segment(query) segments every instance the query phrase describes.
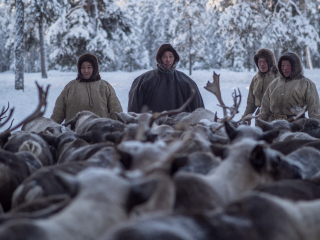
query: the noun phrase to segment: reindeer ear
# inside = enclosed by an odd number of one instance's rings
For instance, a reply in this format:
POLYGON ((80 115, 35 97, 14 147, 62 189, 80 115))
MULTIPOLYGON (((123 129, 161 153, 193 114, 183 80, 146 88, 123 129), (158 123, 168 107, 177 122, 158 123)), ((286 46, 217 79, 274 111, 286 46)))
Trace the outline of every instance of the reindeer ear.
POLYGON ((259 172, 265 167, 267 159, 265 154, 263 146, 259 145, 257 145, 252 151, 250 157, 250 162, 254 169, 259 172))
POLYGON ((131 185, 131 189, 128 198, 127 204, 127 208, 128 212, 130 212, 134 206, 141 204, 147 201, 151 197, 155 190, 157 185, 157 180, 155 179, 148 179, 150 180, 145 180, 134 183, 131 185))
POLYGON ((118 152, 120 156, 120 161, 124 168, 124 169, 129 170, 131 168, 133 160, 132 156, 128 153, 120 150, 118 148, 118 152))
POLYGON ((54 174, 55 178, 59 181, 59 183, 66 188, 72 197, 76 195, 78 192, 79 188, 79 184, 76 179, 75 176, 72 175, 64 172, 62 171, 55 171, 54 174))
POLYGON ((11 135, 12 134, 8 131, 9 132, 4 132, 0 134, 0 149, 2 149, 7 142, 8 142, 9 138, 11 135))
POLYGON ((39 133, 38 135, 44 139, 42 140, 45 140, 46 141, 48 145, 50 145, 56 148, 57 150, 59 142, 58 139, 58 137, 51 135, 50 135, 43 133, 39 133))
POLYGON ((171 177, 175 173, 182 167, 186 165, 188 161, 188 156, 186 155, 183 155, 179 156, 175 157, 175 158, 171 166, 171 171, 170 173, 171 177))
POLYGON ((260 127, 264 132, 270 130, 274 129, 273 128, 271 124, 270 123, 260 119, 256 119, 255 121, 256 121, 258 127, 260 127))
POLYGON ((273 140, 277 137, 278 137, 279 133, 280 133, 279 130, 271 130, 264 132, 262 136, 257 140, 263 140, 267 142, 268 143, 272 143, 273 140))
POLYGON ((224 122, 225 128, 227 133, 230 140, 231 141, 232 141, 236 138, 237 134, 237 132, 235 128, 228 122, 226 122, 228 121, 224 122))
POLYGON ((116 115, 118 121, 125 123, 121 116, 121 114, 117 112, 115 112, 115 116, 116 115))
POLYGON ((77 121, 78 121, 79 117, 79 112, 74 118, 67 122, 66 122, 63 124, 61 125, 68 127, 70 125, 71 130, 75 130, 75 126, 77 121))
POLYGON ((227 146, 220 144, 211 144, 211 150, 215 156, 220 157, 222 158, 220 159, 225 159, 227 155, 226 153, 226 149, 228 148, 227 146))

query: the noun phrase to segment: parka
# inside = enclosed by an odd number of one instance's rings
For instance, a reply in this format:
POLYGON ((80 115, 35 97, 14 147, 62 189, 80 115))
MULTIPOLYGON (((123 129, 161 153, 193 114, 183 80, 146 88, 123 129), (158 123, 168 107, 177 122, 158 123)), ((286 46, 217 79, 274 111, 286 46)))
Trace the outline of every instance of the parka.
POLYGON ((196 91, 194 98, 184 111, 187 112, 191 112, 198 108, 203 108, 204 106, 202 98, 196 83, 189 77, 185 74, 175 69, 180 58, 175 49, 169 44, 163 44, 159 49, 156 57, 157 63, 157 69, 149 71, 136 78, 133 82, 129 93, 128 112, 133 112, 140 113, 143 107, 146 106, 148 110, 152 110, 154 112, 159 112, 171 110, 179 108, 184 104, 191 94, 190 84, 192 84, 196 91), (170 51, 174 54, 175 60, 172 69, 168 69, 162 64, 161 57, 165 51, 170 51))
POLYGON ((78 72, 77 78, 68 83, 63 90, 57 99, 55 105, 53 112, 50 118, 60 124, 65 120, 66 122, 72 119, 79 111, 90 111, 101 117, 117 119, 115 112, 122 112, 122 108, 120 103, 112 86, 106 81, 101 79, 99 73, 98 60, 93 54, 85 54, 80 57, 77 64, 78 72), (93 66, 93 73, 89 79, 85 79, 81 73, 81 66, 84 61, 90 62, 93 66))
POLYGON ((309 117, 310 118, 314 118, 320 120, 320 108, 318 91, 315 84, 309 79, 304 76, 301 61, 297 54, 290 52, 285 52, 279 59, 278 66, 281 76, 275 79, 269 86, 262 100, 261 109, 261 114, 259 118, 266 121, 270 121, 278 119, 289 118, 294 116, 294 112, 301 110, 306 105, 309 117), (285 77, 281 69, 281 64, 283 60, 289 61, 291 65, 291 73, 289 77, 285 77))
POLYGON ((254 57, 255 64, 257 65, 258 69, 259 69, 258 62, 259 57, 266 59, 266 60, 268 64, 268 71, 264 73, 263 73, 259 70, 258 71, 258 72, 253 78, 250 85, 249 90, 246 109, 243 115, 243 117, 249 114, 251 114, 255 112, 257 108, 260 108, 262 99, 264 94, 265 93, 267 88, 272 81, 279 76, 279 73, 276 64, 275 58, 273 52, 268 49, 262 49, 258 50, 254 57))

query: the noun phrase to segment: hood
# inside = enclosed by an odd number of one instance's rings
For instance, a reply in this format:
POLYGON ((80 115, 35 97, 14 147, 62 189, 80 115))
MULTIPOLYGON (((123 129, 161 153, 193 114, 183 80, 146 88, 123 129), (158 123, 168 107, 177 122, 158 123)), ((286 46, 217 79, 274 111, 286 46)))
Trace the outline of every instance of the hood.
POLYGON ((173 53, 175 58, 175 63, 179 62, 180 58, 178 54, 174 48, 173 48, 171 44, 164 44, 160 46, 157 53, 156 58, 157 63, 161 64, 162 63, 161 58, 163 54, 167 51, 169 51, 173 53))
POLYGON ((83 54, 79 59, 77 64, 78 74, 77 79, 81 81, 79 82, 91 82, 100 80, 101 78, 99 74, 99 71, 98 60, 96 56, 92 54, 83 54), (87 61, 91 63, 93 67, 93 71, 92 75, 89 79, 85 79, 81 73, 81 66, 84 61, 87 61))
MULTIPOLYGON (((266 60, 268 64, 268 73, 271 70, 272 73, 276 74, 278 73, 278 69, 277 69, 275 57, 273 53, 273 52, 268 49, 263 48, 259 50, 258 50, 254 57, 254 60, 256 64, 259 70, 258 62, 259 57, 266 59, 266 60)), ((260 70, 259 71, 259 73, 261 73, 260 70)))
POLYGON ((282 54, 278 61, 278 66, 280 74, 285 78, 281 69, 281 62, 284 60, 286 60, 290 62, 291 64, 291 71, 292 69, 291 75, 287 78, 289 79, 293 79, 297 78, 298 79, 303 77, 303 69, 300 58, 299 57, 296 53, 291 52, 287 52, 283 54, 282 54))

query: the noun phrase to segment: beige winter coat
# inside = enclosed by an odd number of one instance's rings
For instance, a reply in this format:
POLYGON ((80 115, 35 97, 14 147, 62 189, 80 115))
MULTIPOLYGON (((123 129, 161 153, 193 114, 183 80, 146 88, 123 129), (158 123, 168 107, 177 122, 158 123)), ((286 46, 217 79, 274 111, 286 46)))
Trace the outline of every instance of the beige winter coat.
POLYGON ((253 78, 250 85, 249 90, 246 109, 243 115, 243 117, 247 115, 247 114, 251 114, 255 112, 255 110, 261 106, 261 104, 262 98, 267 88, 272 81, 279 76, 278 69, 277 69, 274 55, 270 50, 266 49, 260 49, 256 54, 254 57, 255 62, 258 68, 258 61, 259 57, 266 59, 269 69, 266 73, 262 73, 259 69, 258 72, 253 78))
POLYGON ((103 80, 96 81, 92 82, 79 82, 79 80, 73 80, 67 84, 56 101, 56 102, 51 119, 60 124, 65 120, 66 122, 72 119, 78 112, 86 110, 92 112, 101 117, 116 119, 115 112, 122 112, 122 108, 120 103, 112 86, 107 82, 103 80), (88 94, 91 90, 92 103, 93 104, 89 103, 89 98, 88 94))
POLYGON ((85 111, 90 111, 101 117, 108 118, 117 119, 115 112, 121 112, 123 111, 120 103, 112 86, 106 81, 100 78, 97 58, 91 54, 86 54, 80 57, 77 65, 78 69, 78 77, 67 84, 57 99, 55 105, 51 119, 60 124, 65 120, 66 122, 72 119, 78 112, 85 111), (92 62, 93 72, 89 79, 85 79, 81 73, 81 66, 84 61, 92 62))
POLYGON ((276 78, 269 86, 262 100, 260 120, 270 121, 274 120, 276 115, 288 115, 288 117, 293 116, 296 111, 301 109, 306 105, 309 117, 310 118, 315 118, 320 120, 320 108, 318 91, 314 83, 310 80, 302 75, 302 66, 299 58, 296 54, 288 52, 282 55, 279 60, 278 66, 280 71, 281 77, 276 78), (287 79, 283 74, 281 70, 281 60, 287 60, 291 62, 292 73, 287 79))

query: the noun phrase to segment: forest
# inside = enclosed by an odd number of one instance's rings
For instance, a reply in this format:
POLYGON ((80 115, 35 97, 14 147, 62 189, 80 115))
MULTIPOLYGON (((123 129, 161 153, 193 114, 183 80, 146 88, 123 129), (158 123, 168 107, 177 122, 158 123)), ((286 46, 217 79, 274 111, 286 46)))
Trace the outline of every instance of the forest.
POLYGON ((77 59, 83 54, 88 52, 94 54, 98 57, 101 71, 132 71, 156 67, 155 56, 159 46, 164 43, 171 43, 177 50, 181 59, 178 68, 188 69, 191 76, 192 70, 213 68, 222 69, 229 69, 235 71, 255 71, 256 67, 253 61, 253 57, 256 51, 261 48, 268 48, 272 50, 277 58, 286 51, 296 52, 302 60, 305 68, 320 68, 320 37, 320 0, 255 0, 251 1, 241 0, 45 0, 0 0, 0 45, 0 71, 15 70, 21 65, 24 72, 41 72, 44 79, 48 70, 75 71, 77 59))

